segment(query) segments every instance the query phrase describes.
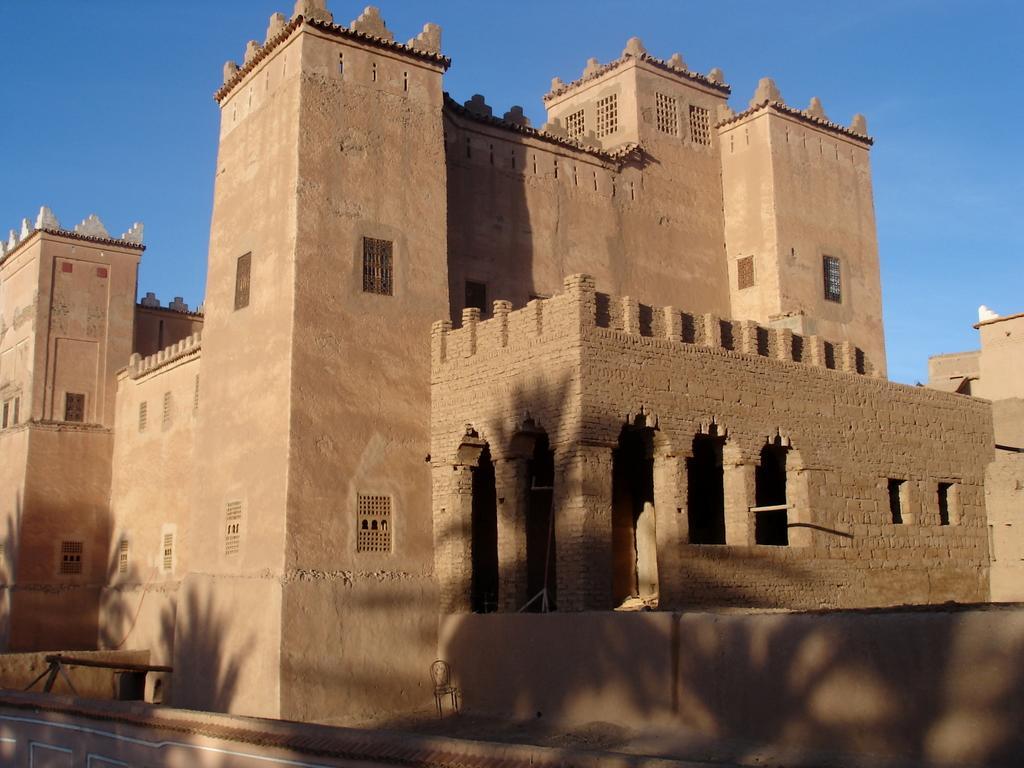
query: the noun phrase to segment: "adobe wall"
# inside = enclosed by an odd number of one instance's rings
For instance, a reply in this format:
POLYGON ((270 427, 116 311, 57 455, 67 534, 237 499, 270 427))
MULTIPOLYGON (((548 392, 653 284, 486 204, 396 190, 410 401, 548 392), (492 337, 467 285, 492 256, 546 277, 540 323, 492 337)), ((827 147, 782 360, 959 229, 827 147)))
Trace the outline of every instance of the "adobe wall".
POLYGON ((997 449, 993 460, 986 470, 986 504, 990 536, 989 543, 991 550, 990 577, 991 581, 991 600, 997 602, 1024 602, 1024 453, 1009 450, 997 449))
POLYGON ((19 556, 19 541, 25 508, 24 485, 28 447, 29 433, 26 426, 0 431, 0 453, 4 458, 0 465, 0 532, 3 542, 3 555, 0 559, 0 572, 3 584, 0 594, 0 650, 7 650, 11 629, 11 602, 19 556))
POLYGON ((152 663, 172 665, 177 595, 181 579, 190 568, 189 552, 184 543, 192 523, 195 422, 199 404, 200 339, 196 334, 147 359, 133 356, 128 367, 119 374, 110 507, 111 513, 107 583, 101 594, 99 644, 100 648, 145 649, 152 654, 152 663))
POLYGON ((135 310, 134 338, 132 352, 146 357, 202 331, 203 315, 187 311, 187 307, 181 310, 172 308, 152 307, 142 304, 137 304, 135 310))
POLYGON ((436 650, 436 591, 432 577, 430 479, 425 457, 429 450, 429 328, 436 316, 447 314, 445 171, 441 87, 442 60, 393 46, 372 44, 330 28, 308 27, 301 30, 301 96, 296 118, 300 127, 298 209, 290 381, 287 521, 282 586, 282 624, 303 630, 283 633, 281 655, 281 716, 293 719, 330 720, 367 718, 425 706, 429 665, 436 650), (389 500, 391 546, 359 551, 359 495, 389 500), (392 280, 387 293, 367 291, 363 276, 364 237, 392 243, 392 280))
POLYGON ((33 379, 36 341, 36 318, 40 313, 38 307, 39 263, 40 241, 23 246, 18 253, 5 258, 0 273, 0 402, 8 405, 8 427, 14 424, 14 400, 18 399, 18 422, 27 421, 32 411, 33 379))
POLYGON ((791 331, 759 329, 751 323, 728 323, 596 294, 586 275, 567 279, 567 293, 482 323, 469 314, 458 331, 435 326, 432 459, 435 472, 435 521, 443 610, 464 610, 444 585, 466 583, 467 559, 446 551, 467 541, 459 529, 458 448, 470 424, 501 458, 528 414, 550 437, 556 460, 555 503, 560 601, 565 594, 568 607, 609 608, 611 474, 613 449, 624 425, 638 423, 655 428, 655 490, 661 606, 732 605, 776 607, 842 607, 985 600, 988 590, 983 471, 992 455, 990 406, 983 402, 895 384, 857 373, 858 356, 850 344, 833 345, 831 357, 821 337, 808 337, 795 346, 791 331), (695 436, 713 424, 728 436, 724 452, 727 546, 687 545, 685 461, 695 436), (776 438, 791 448, 787 476, 791 546, 753 546, 754 473, 762 446, 776 438), (894 524, 889 511, 888 478, 905 480, 904 524, 894 524), (952 483, 951 524, 940 526, 937 483, 952 483), (793 361, 799 345, 802 362, 793 361))
POLYGON ((1024 313, 981 322, 977 326, 979 333, 982 352, 980 356, 980 379, 976 394, 991 400, 1024 397, 1024 313))
POLYGON ((24 489, 18 536, 17 556, 11 609, 12 623, 9 650, 57 650, 95 648, 97 624, 97 604, 100 587, 106 581, 112 436, 106 429, 84 425, 58 424, 35 424, 26 428, 27 458, 25 462, 24 489), (62 542, 80 542, 81 573, 61 573, 62 542))
POLYGON ((1024 755, 1018 727, 1024 708, 1024 610, 992 609, 811 613, 629 613, 452 615, 441 618, 439 655, 450 662, 468 714, 578 725, 615 723, 628 728, 654 730, 667 742, 698 744, 719 739, 738 741, 748 746, 748 754, 799 749, 863 755, 953 765, 1017 765, 1024 755))

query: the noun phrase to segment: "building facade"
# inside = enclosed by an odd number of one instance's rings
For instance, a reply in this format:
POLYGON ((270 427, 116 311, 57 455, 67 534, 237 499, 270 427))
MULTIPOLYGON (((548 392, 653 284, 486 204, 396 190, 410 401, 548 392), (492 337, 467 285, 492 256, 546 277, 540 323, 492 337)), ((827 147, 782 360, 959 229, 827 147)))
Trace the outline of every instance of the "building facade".
POLYGON ((400 44, 372 6, 343 27, 320 0, 298 0, 292 16, 272 15, 264 42, 249 41, 243 62, 225 65, 205 302, 201 314, 135 297, 142 228, 112 240, 95 220, 66 231, 45 211, 6 242, 0 272, 4 496, 8 648, 148 648, 155 663, 173 662, 176 704, 301 720, 364 720, 423 706, 441 613, 702 606, 851 607, 988 599, 985 469, 992 457, 992 410, 984 401, 887 383, 867 129, 862 115, 845 127, 830 120, 816 98, 805 111, 787 105, 772 80, 762 79, 746 110, 733 112, 722 72, 694 73, 678 54, 659 60, 634 37, 613 63, 588 62, 579 81, 551 83, 545 126, 534 129, 516 106, 499 119, 481 96, 459 105, 442 90, 448 66, 436 24, 400 44))

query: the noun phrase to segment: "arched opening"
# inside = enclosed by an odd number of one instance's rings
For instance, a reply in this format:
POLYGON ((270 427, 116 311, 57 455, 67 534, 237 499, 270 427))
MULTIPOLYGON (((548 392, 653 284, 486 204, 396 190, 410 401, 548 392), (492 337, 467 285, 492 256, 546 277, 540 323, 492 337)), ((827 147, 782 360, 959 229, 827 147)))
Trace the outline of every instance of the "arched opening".
POLYGON ((471 610, 478 613, 489 613, 497 610, 498 600, 498 560, 495 474, 489 448, 485 446, 480 455, 477 465, 472 471, 471 561, 472 568, 471 587, 471 610))
POLYGON ((526 609, 531 612, 545 612, 555 610, 557 593, 555 528, 552 502, 554 482, 554 453, 550 448, 547 434, 539 433, 535 439, 532 456, 528 461, 528 481, 529 495, 526 524, 527 570, 527 593, 530 599, 526 609))
POLYGON ((786 475, 788 447, 783 445, 780 437, 762 447, 759 464, 755 473, 756 503, 758 510, 755 514, 755 544, 774 545, 789 545, 786 475))
POLYGON ((723 452, 726 437, 719 435, 717 425, 712 422, 707 434, 698 434, 693 441, 693 455, 686 460, 687 478, 687 508, 690 544, 726 544, 725 519, 723 452))
POLYGON ((630 597, 651 598, 657 595, 658 589, 654 497, 653 428, 626 425, 621 432, 617 446, 613 452, 613 505, 612 514, 613 576, 612 580, 613 598, 617 606, 630 597))

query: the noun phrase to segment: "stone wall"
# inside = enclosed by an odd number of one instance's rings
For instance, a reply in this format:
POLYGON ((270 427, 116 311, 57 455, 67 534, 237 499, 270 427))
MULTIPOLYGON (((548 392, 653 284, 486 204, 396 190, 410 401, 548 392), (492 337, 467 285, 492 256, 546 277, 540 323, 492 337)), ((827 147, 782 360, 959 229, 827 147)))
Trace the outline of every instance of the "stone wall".
POLYGON ((434 326, 433 450, 436 556, 444 610, 464 610, 469 564, 472 461, 458 454, 476 439, 486 442, 496 462, 499 540, 504 609, 511 609, 522 595, 516 576, 525 568, 520 540, 523 511, 506 491, 515 478, 502 482, 502 462, 515 466, 515 437, 528 429, 544 429, 556 454, 554 504, 560 608, 611 608, 612 475, 617 442, 624 428, 650 430, 661 605, 753 605, 771 607, 840 607, 985 600, 988 593, 983 473, 992 453, 990 405, 983 402, 893 383, 856 372, 871 369, 854 347, 743 323, 724 324, 714 316, 691 318, 672 308, 649 307, 596 293, 589 277, 575 276, 566 280, 566 293, 512 313, 499 301, 493 319, 481 322, 468 310, 460 330, 434 326), (697 434, 722 435, 725 546, 689 544, 686 467, 697 434), (769 444, 789 449, 786 470, 789 546, 755 546, 756 475, 762 449, 769 444), (893 520, 888 481, 899 480, 900 524, 893 520), (946 522, 940 519, 939 483, 945 487, 946 522))

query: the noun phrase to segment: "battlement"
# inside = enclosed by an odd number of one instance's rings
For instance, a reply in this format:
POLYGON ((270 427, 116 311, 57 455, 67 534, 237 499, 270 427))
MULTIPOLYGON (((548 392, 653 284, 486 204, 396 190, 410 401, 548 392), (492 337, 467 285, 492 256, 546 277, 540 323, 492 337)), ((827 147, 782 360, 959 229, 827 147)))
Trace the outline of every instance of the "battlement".
POLYGON ((441 27, 428 22, 418 34, 403 44, 395 41, 393 32, 388 28, 378 8, 369 5, 347 27, 334 23, 333 15, 327 8, 325 0, 297 0, 290 22, 282 13, 275 13, 270 17, 264 43, 252 39, 246 44, 242 65, 230 60, 224 64, 223 85, 213 95, 218 104, 263 60, 304 25, 333 36, 412 56, 446 70, 452 61, 441 53, 441 27))
POLYGON ((197 316, 202 316, 203 312, 201 306, 192 311, 189 306, 181 296, 177 296, 164 307, 161 302, 154 292, 148 292, 138 303, 141 308, 150 309, 162 310, 197 316))
POLYGON ((190 336, 152 355, 143 357, 137 353, 132 354, 126 370, 130 378, 137 379, 182 358, 198 355, 201 349, 201 332, 196 332, 190 336))
POLYGON ((19 228, 10 230, 7 239, 0 242, 0 263, 16 250, 37 231, 98 243, 127 247, 142 251, 146 247, 142 244, 144 230, 143 223, 136 222, 118 238, 112 237, 99 217, 95 214, 91 214, 71 229, 64 228, 50 208, 42 205, 34 221, 24 217, 19 228))
POLYGON ((747 109, 739 113, 734 113, 728 107, 724 107, 722 118, 715 126, 720 129, 738 123, 757 114, 770 111, 793 118, 829 132, 839 134, 869 146, 873 144, 873 139, 868 135, 866 118, 860 113, 854 115, 849 126, 843 126, 829 119, 819 98, 812 97, 808 106, 804 111, 786 104, 774 80, 766 77, 760 80, 747 109))
POLYGON ((435 365, 451 363, 480 354, 497 352, 507 347, 529 345, 545 334, 564 334, 571 327, 580 328, 584 333, 598 329, 718 350, 726 354, 758 356, 784 363, 795 363, 857 375, 878 376, 878 369, 867 360, 862 350, 847 342, 832 342, 815 335, 802 336, 787 328, 766 328, 752 321, 733 321, 711 314, 691 314, 672 307, 656 307, 642 304, 632 297, 615 297, 595 291, 594 279, 582 273, 565 278, 564 292, 551 298, 530 301, 524 308, 512 312, 510 301, 493 301, 493 316, 483 321, 477 308, 463 309, 461 328, 453 329, 450 321, 437 321, 432 328, 432 360, 435 365))
POLYGON ((543 97, 545 104, 576 90, 585 84, 621 67, 630 62, 643 62, 692 84, 696 84, 728 96, 731 92, 730 86, 724 82, 724 75, 720 69, 714 68, 706 75, 689 70, 681 54, 675 53, 666 60, 657 58, 649 54, 638 36, 629 39, 620 57, 603 65, 595 58, 588 59, 581 77, 567 84, 557 77, 552 80, 551 90, 543 97))

